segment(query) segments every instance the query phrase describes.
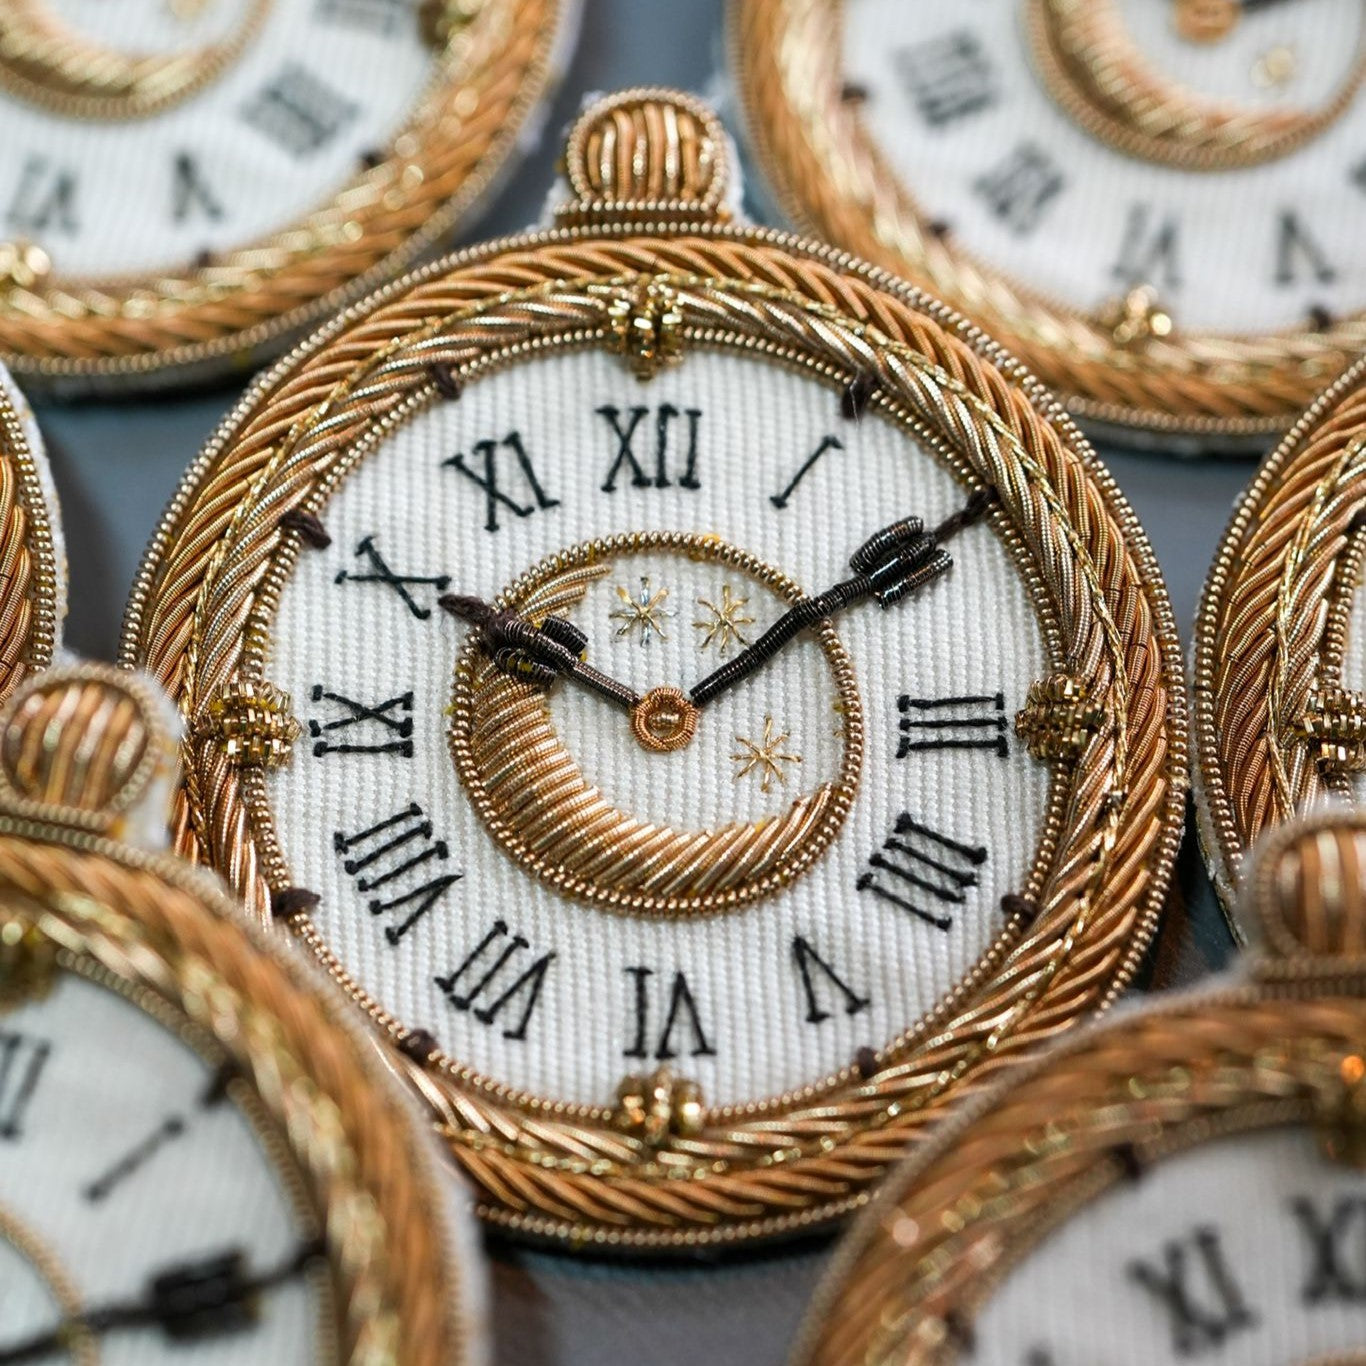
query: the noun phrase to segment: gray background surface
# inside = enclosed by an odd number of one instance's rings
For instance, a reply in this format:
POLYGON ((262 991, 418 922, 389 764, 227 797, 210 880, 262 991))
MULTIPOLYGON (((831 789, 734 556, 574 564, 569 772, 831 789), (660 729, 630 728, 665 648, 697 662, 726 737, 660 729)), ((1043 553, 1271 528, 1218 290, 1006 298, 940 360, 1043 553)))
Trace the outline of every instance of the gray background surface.
MULTIPOLYGON (((606 1263, 517 1248, 501 1242, 493 1246, 495 1360, 505 1366, 582 1366, 646 1362, 661 1366, 763 1366, 781 1361, 828 1253, 828 1244, 810 1244, 708 1263, 606 1263)), ((79 652, 107 660, 116 651, 122 606, 141 553, 178 478, 241 391, 241 384, 188 396, 139 401, 39 405, 39 419, 49 445, 62 504, 71 568, 71 604, 66 643, 79 652)), ((516 171, 493 207, 464 240, 520 230, 538 216, 554 172, 558 136, 588 92, 656 82, 715 94, 721 53, 722 0, 586 0, 580 42, 537 148, 516 171)), ((1187 639, 1203 577, 1233 501, 1252 473, 1250 464, 1220 460, 1173 461, 1155 453, 1102 452, 1147 529, 1164 569, 1180 625, 1187 639)), ((1180 868, 1180 894, 1158 948, 1163 981, 1186 981, 1226 959, 1231 946, 1190 837, 1180 868)))

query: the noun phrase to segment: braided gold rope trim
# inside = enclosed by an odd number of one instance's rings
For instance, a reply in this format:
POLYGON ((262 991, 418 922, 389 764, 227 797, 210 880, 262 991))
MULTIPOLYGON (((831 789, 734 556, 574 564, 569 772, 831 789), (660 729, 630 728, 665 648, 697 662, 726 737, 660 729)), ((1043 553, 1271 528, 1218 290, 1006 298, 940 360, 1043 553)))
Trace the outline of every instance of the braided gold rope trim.
POLYGON ((225 897, 164 859, 123 855, 116 846, 74 835, 55 845, 49 830, 5 821, 0 827, 0 897, 22 916, 32 915, 41 934, 78 960, 95 962, 121 981, 148 989, 214 1038, 240 1068, 272 1119, 287 1138, 326 1240, 342 1360, 357 1366, 430 1366, 468 1359, 465 1326, 439 1223, 431 1218, 433 1173, 414 1147, 405 1114, 374 1079, 363 1040, 341 1026, 318 988, 303 989, 296 975, 241 930, 225 897))
POLYGON ((128 119, 150 115, 181 101, 214 80, 258 34, 272 0, 252 0, 234 34, 226 40, 186 52, 133 54, 121 52, 89 39, 54 16, 46 0, 8 0, 0 19, 0 84, 22 98, 64 116, 92 119, 128 119))
POLYGON ((959 1116, 893 1177, 844 1245, 813 1307, 793 1360, 807 1366, 925 1365, 957 1360, 965 1353, 950 1324, 966 1326, 1003 1278, 1067 1216, 1139 1167, 1222 1135, 1313 1121, 1325 1096, 1332 1095, 1342 1057, 1360 1053, 1366 1002, 1348 997, 1313 1000, 1257 995, 1250 991, 1129 1018, 1119 1025, 1097 1029, 1031 1067, 995 1096, 959 1116))
POLYGON ((1206 583, 1197 619, 1193 700, 1202 811, 1220 890, 1228 903, 1245 854, 1261 832, 1315 802, 1331 788, 1294 729, 1316 687, 1338 684, 1359 556, 1353 549, 1352 520, 1366 502, 1366 370, 1359 364, 1332 388, 1265 463, 1235 511, 1206 583))
POLYGON ((527 115, 546 83, 555 35, 564 20, 564 0, 484 0, 473 20, 453 35, 437 63, 437 74, 380 164, 361 173, 316 211, 268 238, 238 247, 204 268, 172 270, 145 279, 53 282, 40 289, 13 288, 0 293, 0 358, 16 373, 49 377, 127 374, 239 355, 295 331, 342 306, 400 269, 442 236, 476 201, 509 153, 527 115))
MULTIPOLYGON (((129 613, 124 659, 151 669, 191 721, 230 679, 263 676, 273 611, 297 544, 277 523, 291 509, 315 510, 378 436, 435 398, 434 364, 471 375, 540 350, 609 340, 612 302, 661 277, 675 292, 686 343, 783 350, 832 380, 866 374, 905 422, 921 424, 958 454, 960 478, 992 485, 1061 622, 1060 661, 1092 680, 1118 716, 1069 773, 1059 768, 1066 822, 1045 840, 1033 883, 1043 913, 996 949, 941 1013, 900 1039, 873 1080, 843 1072, 826 1085, 735 1113, 716 1111, 697 1140, 678 1140, 663 1159, 611 1126, 609 1114, 515 1095, 456 1066, 403 1065, 449 1135, 455 1156, 485 1191, 485 1214, 536 1233, 609 1243, 689 1244, 774 1232, 825 1220, 855 1205, 948 1098, 1106 1001, 1127 979, 1160 905, 1179 830, 1184 790, 1183 698, 1168 609, 1138 532, 1073 447, 1073 429, 1038 412, 1024 388, 888 284, 744 233, 570 241, 548 238, 418 278, 326 338, 256 391, 182 497, 129 613)), ((182 851, 208 857, 263 916, 271 887, 288 885, 261 776, 233 769, 213 745, 192 744, 176 830, 182 851)), ((307 922, 295 922, 306 942, 381 1027, 400 1037, 404 1028, 363 995, 307 922)))
POLYGON ((992 332, 1085 418, 1172 432, 1251 437, 1281 431, 1314 393, 1366 349, 1366 313, 1344 317, 1320 332, 1290 331, 1260 335, 1181 334, 1128 348, 1117 343, 1109 326, 1022 288, 933 233, 866 130, 855 105, 841 98, 841 0, 730 0, 731 47, 752 137, 785 212, 804 227, 919 284, 992 332))
POLYGON ((1114 0, 1029 0, 1025 23, 1036 68, 1050 94, 1074 122, 1095 137, 1134 157, 1193 171, 1209 171, 1255 166, 1292 153, 1332 124, 1350 106, 1366 76, 1366 59, 1360 56, 1333 98, 1316 111, 1283 106, 1252 108, 1205 98, 1156 74, 1134 46, 1114 0))
POLYGON ((56 553, 46 494, 25 426, 4 383, 0 381, 0 701, 7 697, 29 673, 49 666, 56 648, 60 594, 56 553))

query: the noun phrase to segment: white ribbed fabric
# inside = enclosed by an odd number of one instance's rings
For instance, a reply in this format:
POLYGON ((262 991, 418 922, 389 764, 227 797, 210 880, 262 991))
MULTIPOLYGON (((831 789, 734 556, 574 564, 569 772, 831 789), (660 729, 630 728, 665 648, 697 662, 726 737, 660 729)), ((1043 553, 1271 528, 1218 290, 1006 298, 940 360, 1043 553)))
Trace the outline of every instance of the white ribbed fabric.
POLYGON ((1101 1361, 1108 1366, 1145 1366, 1192 1359, 1236 1366, 1316 1360, 1331 1353, 1361 1348, 1366 1337, 1360 1308, 1366 1273, 1362 1255, 1366 1230, 1366 1176, 1320 1158, 1312 1134, 1282 1129, 1209 1143, 1153 1167, 1135 1184, 1119 1187, 1073 1216, 1010 1276, 977 1318, 974 1362, 989 1366, 1080 1366, 1101 1361), (1184 1266, 1184 1288, 1199 1319, 1223 1331, 1185 1330, 1163 1297, 1145 1285, 1138 1263, 1168 1280, 1178 1262, 1184 1266), (1312 1233, 1335 1223, 1335 1256, 1343 1281, 1326 1274, 1312 1233), (1216 1267, 1227 1273, 1227 1292, 1218 1288, 1216 1267))
MULTIPOLYGON (((144 1296, 149 1278, 166 1268, 240 1247, 252 1272, 265 1271, 286 1259, 303 1237, 277 1174, 242 1112, 230 1101, 206 1109, 199 1103, 212 1078, 212 1069, 170 1032, 112 991, 65 973, 47 998, 12 1009, 0 1023, 0 1074, 7 1103, 40 1045, 49 1048, 14 1139, 5 1138, 0 1166, 0 1214, 56 1259, 86 1309, 144 1296), (87 1191, 171 1121, 182 1124, 144 1163, 92 1202, 87 1191)), ((290 1281, 264 1295, 258 1327, 195 1347, 195 1363, 297 1362, 311 1359, 318 1302, 307 1281, 290 1281)), ((56 1325, 64 1312, 40 1273, 6 1231, 0 1231, 0 1347, 56 1325)), ((111 1332, 101 1342, 100 1360, 110 1366, 155 1366, 184 1360, 185 1348, 154 1328, 111 1332)))
MULTIPOLYGON (((701 1082, 709 1103, 758 1100, 822 1078, 906 1030, 956 983, 1002 926, 998 898, 1023 886, 1040 831, 1048 778, 1010 734, 1008 758, 979 750, 925 751, 898 758, 899 699, 1001 694, 1007 728, 1031 680, 1047 671, 1039 625, 1004 547, 981 525, 951 543, 955 565, 945 578, 886 613, 866 602, 838 621, 857 674, 868 739, 860 789, 839 836, 811 871, 783 893, 734 914, 674 923, 623 917, 558 897, 501 852, 466 799, 447 748, 445 710, 465 629, 435 608, 436 587, 410 588, 430 618, 418 620, 386 584, 336 580, 370 568, 356 548, 368 536, 397 574, 449 576, 450 590, 491 597, 550 553, 611 533, 665 528, 719 535, 816 591, 847 575, 847 557, 874 530, 911 512, 934 524, 963 504, 964 492, 910 437, 879 417, 846 422, 835 390, 765 362, 701 351, 642 386, 614 357, 596 351, 529 362, 470 384, 458 402, 441 404, 411 421, 353 471, 322 511, 332 547, 303 553, 282 595, 269 677, 293 694, 297 715, 325 723, 345 714, 334 703, 310 701, 315 686, 374 706, 411 690, 414 754, 315 754, 308 738, 269 783, 293 880, 322 894, 318 923, 341 962, 388 1012, 435 1034, 449 1054, 501 1082, 565 1100, 608 1102, 622 1073, 653 1064, 675 972, 683 972, 713 1054, 696 1056, 689 1019, 676 1020, 674 1065, 701 1082), (332 835, 354 835, 417 802, 450 855, 424 864, 423 877, 458 869, 464 876, 395 947, 382 936, 400 914, 369 915, 368 901, 415 885, 409 878, 367 894, 345 870, 332 835), (877 881, 954 920, 945 933, 855 885, 903 812, 961 843, 989 851, 961 905, 943 905, 883 871, 877 881), (489 1024, 451 1006, 434 978, 455 971, 499 917, 529 944, 514 960, 520 971, 545 952, 555 952, 524 1039, 508 1039, 524 997, 489 1024), (662 405, 698 410, 697 489, 649 487, 602 492, 618 443, 597 408, 647 406, 636 449, 653 474, 654 413, 662 405), (500 506, 498 532, 487 532, 483 489, 444 462, 459 452, 481 474, 473 443, 518 433, 551 507, 520 517, 500 506), (870 1005, 850 1015, 836 989, 809 962, 827 1019, 811 1024, 792 945, 799 935, 870 1005), (652 968, 648 1058, 629 1059, 637 1027, 632 965, 652 968), (827 434, 843 443, 814 466, 781 511, 770 502, 827 434)), ((696 742, 675 754, 647 754, 631 739, 624 714, 562 682, 551 695, 554 725, 585 771, 625 810, 696 827, 785 810, 795 794, 834 772, 840 750, 830 673, 819 647, 805 638, 703 714, 696 742), (756 774, 737 779, 737 736, 760 739, 768 716, 803 762, 785 766, 788 782, 763 794, 756 774)), ((589 659, 637 687, 692 685, 719 661, 701 649, 699 597, 748 595, 749 640, 782 611, 770 592, 709 562, 658 554, 617 563, 569 615, 590 634, 589 659), (635 595, 643 574, 669 593, 664 639, 617 635, 618 586, 635 595)), ((536 501, 505 444, 495 454, 500 489, 524 507, 536 501)), ((365 743, 394 738, 371 723, 329 737, 365 743)))
MULTIPOLYGON (((1366 188, 1356 181, 1366 135, 1366 99, 1360 97, 1328 130, 1292 154, 1254 168, 1200 174, 1138 160, 1105 145, 1071 122, 1035 74, 1017 0, 983 0, 970 6, 904 4, 904 0, 855 0, 844 7, 845 75, 871 92, 860 111, 875 139, 927 219, 947 222, 957 245, 1020 284, 1078 309, 1092 310, 1129 287, 1120 263, 1133 213, 1141 217, 1142 239, 1150 244, 1169 221, 1176 235, 1174 279, 1156 267, 1153 282, 1180 327, 1224 331, 1269 330, 1301 324, 1315 304, 1339 315, 1366 307, 1366 188), (997 171, 1022 147, 1040 154, 1034 173, 1062 178, 1033 228, 1018 231, 991 210, 976 183, 997 171), (903 75, 909 65, 944 93, 967 50, 970 73, 938 110, 963 106, 969 112, 934 123, 924 116, 903 75), (1282 214, 1291 211, 1327 269, 1321 277, 1297 244, 1292 251, 1294 280, 1277 282, 1282 214), (965 98, 964 90, 991 92, 985 103, 965 98)), ((1137 49, 1156 72, 1175 83, 1248 108, 1280 102, 1301 109, 1317 109, 1339 90, 1357 58, 1366 20, 1358 0, 1310 0, 1243 13, 1231 35, 1216 43, 1190 45, 1175 33, 1170 5, 1118 0, 1137 49), (1292 75, 1279 87, 1258 84, 1268 56, 1274 65, 1288 63, 1292 75)))
MULTIPOLYGON (((283 227, 327 200, 356 172, 362 153, 387 146, 430 76, 430 51, 421 42, 412 10, 399 10, 391 30, 345 19, 346 14, 383 13, 384 5, 275 0, 261 29, 234 62, 207 86, 166 110, 140 119, 112 122, 62 117, 0 90, 0 238, 16 235, 40 241, 62 276, 98 276, 186 265, 204 251, 220 253, 283 227), (263 89, 283 77, 298 99, 303 75, 305 105, 321 90, 326 102, 318 107, 324 127, 336 117, 336 132, 297 156, 244 115, 263 89), (181 221, 175 220, 177 157, 192 157, 197 189, 181 221), (69 214, 52 210, 47 227, 32 228, 31 217, 49 205, 60 174, 73 177, 69 214)), ((249 0, 222 0, 181 21, 166 0, 129 0, 116 6, 65 0, 53 7, 75 30, 124 52, 191 48, 237 30, 250 8, 249 0)))

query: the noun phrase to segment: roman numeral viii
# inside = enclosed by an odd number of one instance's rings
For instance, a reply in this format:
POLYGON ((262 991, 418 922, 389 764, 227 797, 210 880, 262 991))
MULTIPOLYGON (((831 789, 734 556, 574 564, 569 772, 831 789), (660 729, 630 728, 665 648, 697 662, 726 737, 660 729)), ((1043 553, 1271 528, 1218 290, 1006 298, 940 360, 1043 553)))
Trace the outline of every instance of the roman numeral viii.
POLYGON ((21 1137, 24 1115, 35 1094, 39 1081, 52 1050, 50 1042, 21 1032, 0 1031, 0 1140, 15 1141, 21 1137))
POLYGON ((366 902, 372 917, 391 911, 402 913, 398 922, 384 927, 385 939, 395 947, 464 874, 444 868, 450 856, 446 842, 433 838, 433 825, 416 802, 354 835, 334 833, 334 848, 343 857, 343 869, 353 878, 356 889, 363 894, 378 893, 366 902))
POLYGON ((931 829, 904 811, 896 818, 892 833, 868 860, 868 869, 856 881, 857 891, 867 891, 945 933, 953 927, 951 914, 924 908, 927 898, 949 907, 964 904, 967 890, 979 884, 978 869, 988 860, 987 848, 967 844, 931 829))
POLYGON ((506 922, 499 918, 458 967, 448 975, 433 979, 452 1007, 463 1012, 470 1012, 481 1024, 494 1025, 505 1010, 512 1006, 509 1026, 502 1031, 505 1039, 520 1041, 525 1039, 529 1023, 538 1003, 547 974, 557 955, 554 951, 547 951, 527 964, 525 958, 530 949, 529 941, 519 933, 511 932, 506 922))

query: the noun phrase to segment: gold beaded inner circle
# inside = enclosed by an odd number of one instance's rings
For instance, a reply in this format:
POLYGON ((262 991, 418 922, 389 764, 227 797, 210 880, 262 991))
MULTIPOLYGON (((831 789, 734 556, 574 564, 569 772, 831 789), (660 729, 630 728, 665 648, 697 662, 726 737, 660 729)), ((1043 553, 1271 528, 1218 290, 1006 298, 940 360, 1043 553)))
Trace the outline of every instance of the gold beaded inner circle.
MULTIPOLYGON (((549 690, 499 670, 471 632, 457 657, 448 732, 450 750, 463 788, 488 832, 515 864, 562 894, 614 912, 668 918, 724 913, 752 903, 789 885, 810 869, 835 839, 855 798, 863 757, 863 712, 852 661, 829 621, 811 628, 833 683, 839 717, 840 757, 834 778, 797 793, 782 813, 703 828, 671 828, 616 807, 585 775, 557 732, 549 700, 562 681, 549 690)), ((540 624, 547 616, 571 616, 593 582, 629 566, 631 556, 663 553, 723 566, 759 584, 788 606, 805 596, 801 587, 778 569, 713 535, 677 532, 630 533, 587 542, 549 556, 509 586, 495 603, 540 624)), ((628 722, 646 763, 667 762, 667 753, 684 748, 707 718, 675 687, 652 688, 633 709, 628 722)))

